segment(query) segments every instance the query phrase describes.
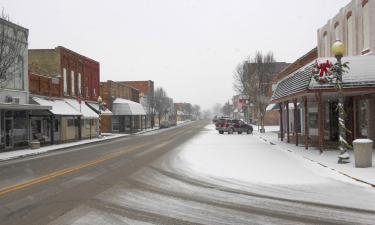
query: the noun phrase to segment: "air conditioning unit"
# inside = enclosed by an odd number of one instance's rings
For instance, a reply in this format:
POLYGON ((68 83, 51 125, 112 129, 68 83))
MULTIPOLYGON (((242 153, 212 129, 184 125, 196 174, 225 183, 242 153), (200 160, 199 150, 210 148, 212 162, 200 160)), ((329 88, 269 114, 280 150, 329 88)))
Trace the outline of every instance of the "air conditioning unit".
POLYGON ((5 103, 13 103, 13 97, 11 96, 6 96, 5 99, 5 103))
POLYGON ((12 102, 16 104, 19 104, 20 102, 20 98, 16 97, 14 97, 12 102))
POLYGON ((20 102, 20 98, 18 97, 7 96, 6 95, 5 100, 6 103, 10 103, 19 104, 20 102))

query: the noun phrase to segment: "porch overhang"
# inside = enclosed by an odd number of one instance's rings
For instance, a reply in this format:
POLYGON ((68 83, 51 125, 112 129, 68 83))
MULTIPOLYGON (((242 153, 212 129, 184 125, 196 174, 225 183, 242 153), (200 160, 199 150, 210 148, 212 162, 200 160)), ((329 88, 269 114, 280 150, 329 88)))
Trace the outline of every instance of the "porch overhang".
MULTIPOLYGON (((325 84, 319 84, 312 76, 312 71, 314 62, 312 62, 289 76, 278 82, 270 102, 273 104, 290 100, 301 97, 314 95, 317 93, 336 93, 337 91, 334 84, 329 83, 325 84)), ((341 61, 349 63, 350 70, 343 75, 343 90, 344 94, 349 96, 352 95, 375 93, 375 55, 366 56, 344 57, 341 61)), ((318 62, 326 61, 327 57, 323 59, 317 59, 318 62)), ((327 58, 333 63, 337 60, 333 58, 327 58)))
POLYGON ((53 108, 50 106, 45 106, 34 104, 24 104, 6 103, 0 103, 0 109, 11 110, 50 110, 53 108))

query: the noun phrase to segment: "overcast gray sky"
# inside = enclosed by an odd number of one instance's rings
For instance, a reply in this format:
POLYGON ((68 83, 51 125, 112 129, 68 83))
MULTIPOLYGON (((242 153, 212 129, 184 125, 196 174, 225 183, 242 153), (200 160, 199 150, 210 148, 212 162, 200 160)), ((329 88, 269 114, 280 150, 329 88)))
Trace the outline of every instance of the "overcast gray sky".
POLYGON ((242 60, 259 50, 264 52, 273 51, 277 61, 291 62, 316 46, 316 30, 323 25, 339 11, 349 0, 226 0, 58 0, 0 0, 0 4, 10 16, 12 21, 30 29, 29 48, 53 48, 60 45, 99 61, 101 68, 101 80, 153 80, 156 86, 162 86, 176 102, 181 101, 199 104, 204 108, 211 108, 216 102, 223 103, 234 95, 232 78, 235 67, 242 60))

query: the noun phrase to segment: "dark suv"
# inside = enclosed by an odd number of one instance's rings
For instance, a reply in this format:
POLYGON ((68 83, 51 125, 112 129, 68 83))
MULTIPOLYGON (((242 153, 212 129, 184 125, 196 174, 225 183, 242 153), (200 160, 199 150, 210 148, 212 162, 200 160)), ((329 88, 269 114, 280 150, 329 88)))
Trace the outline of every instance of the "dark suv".
POLYGON ((243 134, 241 133, 245 132, 248 134, 252 134, 253 130, 253 127, 250 125, 245 123, 244 121, 235 119, 221 119, 216 122, 216 130, 218 130, 220 134, 223 134, 224 132, 228 132, 228 134, 232 134, 235 132, 239 133, 237 134, 243 134))
POLYGON ((252 134, 253 130, 253 127, 250 125, 241 120, 240 120, 234 119, 236 120, 231 120, 231 123, 228 129, 228 133, 230 134, 234 134, 232 133, 237 132, 239 134, 246 132, 248 134, 252 134))
POLYGON ((220 134, 223 134, 224 132, 228 132, 232 122, 232 119, 230 118, 219 118, 221 119, 217 119, 215 123, 216 129, 217 130, 218 130, 220 134))

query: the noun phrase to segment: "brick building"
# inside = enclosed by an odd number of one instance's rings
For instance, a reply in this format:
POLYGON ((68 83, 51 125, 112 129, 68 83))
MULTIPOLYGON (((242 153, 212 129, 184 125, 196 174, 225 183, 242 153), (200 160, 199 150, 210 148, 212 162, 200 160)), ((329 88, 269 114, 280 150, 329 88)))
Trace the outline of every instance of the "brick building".
POLYGON ((148 81, 122 81, 118 82, 134 88, 138 90, 139 92, 140 99, 139 101, 146 111, 147 114, 146 119, 146 126, 149 127, 154 127, 155 122, 154 115, 155 113, 152 107, 152 102, 154 98, 154 82, 150 80, 146 80, 148 81))
MULTIPOLYGON (((29 79, 30 101, 42 105, 46 105, 54 107, 50 111, 54 116, 54 123, 49 124, 42 116, 36 117, 32 122, 34 125, 34 129, 37 134, 41 133, 43 134, 48 127, 54 127, 53 141, 58 142, 62 142, 71 141, 84 138, 90 138, 98 136, 99 132, 99 118, 98 113, 94 110, 100 91, 99 85, 100 73, 100 67, 98 62, 66 48, 60 46, 53 49, 30 49, 28 54, 29 58, 29 79)), ((52 139, 44 136, 36 135, 44 141, 52 139)))
POLYGON ((100 78, 100 64, 96 61, 73 51, 63 47, 59 46, 53 49, 30 49, 28 54, 29 60, 29 70, 31 73, 43 75, 55 78, 61 78, 62 84, 60 84, 60 97, 72 98, 76 98, 79 93, 82 100, 94 101, 96 102, 100 94, 99 86, 100 78))
POLYGON ((111 132, 130 133, 138 131, 146 128, 146 114, 143 107, 139 102, 140 98, 139 90, 126 85, 122 82, 117 82, 109 80, 106 82, 100 82, 100 90, 102 97, 104 103, 106 104, 107 108, 113 112, 113 115, 109 116, 102 116, 101 127, 103 132, 111 132))

